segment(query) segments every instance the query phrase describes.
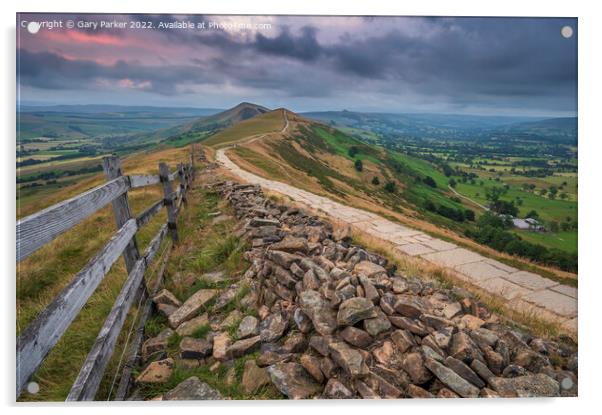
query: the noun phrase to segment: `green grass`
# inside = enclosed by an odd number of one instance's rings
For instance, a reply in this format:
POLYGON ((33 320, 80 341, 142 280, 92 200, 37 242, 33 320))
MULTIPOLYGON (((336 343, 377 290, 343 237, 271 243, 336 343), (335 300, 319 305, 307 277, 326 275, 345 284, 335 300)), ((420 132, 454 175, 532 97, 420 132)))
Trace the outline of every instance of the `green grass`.
POLYGON ((241 384, 245 361, 257 358, 257 353, 253 353, 242 357, 235 360, 230 368, 223 363, 213 372, 210 370, 209 365, 205 364, 197 368, 189 368, 176 364, 172 375, 168 381, 162 384, 145 384, 141 386, 140 391, 143 397, 149 399, 165 393, 174 388, 180 383, 189 378, 195 376, 213 388, 217 390, 225 397, 238 400, 244 400, 248 399, 261 400, 284 399, 283 395, 271 384, 265 386, 250 394, 246 394, 243 390, 241 384), (234 376, 231 383, 228 378, 231 370, 234 376))
POLYGON ((284 120, 281 111, 272 111, 238 123, 231 127, 212 135, 202 142, 209 146, 220 146, 229 145, 241 140, 245 140, 251 136, 273 132, 278 132, 284 127, 284 120))
POLYGON ((277 177, 283 173, 280 167, 274 163, 267 162, 263 156, 256 152, 248 148, 239 146, 233 149, 233 150, 238 156, 264 171, 268 176, 277 177))
POLYGON ((209 324, 205 324, 194 331, 191 335, 191 337, 199 339, 205 338, 207 335, 211 330, 211 328, 209 324))
POLYGON ((524 231, 516 231, 516 233, 529 242, 540 244, 550 248, 555 248, 572 253, 577 252, 578 244, 578 235, 576 231, 559 232, 555 233, 545 232, 547 233, 524 231))

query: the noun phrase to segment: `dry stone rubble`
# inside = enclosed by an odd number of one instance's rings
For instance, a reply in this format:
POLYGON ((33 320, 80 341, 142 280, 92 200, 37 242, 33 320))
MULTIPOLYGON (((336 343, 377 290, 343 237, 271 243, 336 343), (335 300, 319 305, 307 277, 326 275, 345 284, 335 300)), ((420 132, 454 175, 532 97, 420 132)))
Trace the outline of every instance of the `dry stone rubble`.
MULTIPOLYGON (((218 366, 253 353, 258 356, 244 363, 242 387, 248 394, 269 383, 290 399, 322 398, 327 399, 466 398, 489 397, 572 396, 577 394, 577 360, 574 346, 568 339, 546 340, 507 325, 464 290, 443 288, 435 281, 407 277, 385 258, 352 244, 349 230, 333 229, 332 225, 295 207, 280 204, 266 197, 258 186, 223 182, 214 186, 230 203, 240 224, 236 233, 250 242, 245 257, 251 265, 240 279, 222 291, 202 289, 180 304, 170 292, 162 291, 156 301, 178 308, 169 315, 170 329, 145 343, 143 351, 147 366, 137 382, 156 381, 174 366, 171 360, 149 360, 165 358, 166 339, 175 331, 183 336, 180 346, 181 358, 218 366), (234 336, 219 327, 204 339, 187 337, 197 328, 213 320, 205 314, 197 315, 202 306, 212 300, 217 310, 231 302, 241 286, 249 287, 245 305, 256 311, 251 315, 237 314, 234 336)), ((164 399, 221 399, 221 394, 195 378, 189 378, 165 395, 164 399)))

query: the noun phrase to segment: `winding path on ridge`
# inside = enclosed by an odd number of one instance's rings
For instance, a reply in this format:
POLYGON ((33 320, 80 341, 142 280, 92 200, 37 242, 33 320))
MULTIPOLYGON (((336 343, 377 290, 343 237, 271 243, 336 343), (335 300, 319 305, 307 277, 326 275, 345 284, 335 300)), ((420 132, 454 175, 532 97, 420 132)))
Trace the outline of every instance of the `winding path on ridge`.
MULTIPOLYGON (((265 189, 279 193, 335 219, 371 236, 393 244, 396 254, 416 257, 442 267, 452 272, 459 278, 489 294, 505 300, 506 306, 516 311, 531 315, 535 315, 542 319, 558 323, 569 333, 576 336, 577 332, 577 289, 527 271, 522 271, 446 241, 432 237, 420 231, 395 223, 376 214, 342 204, 329 199, 278 181, 266 179, 244 170, 237 165, 225 153, 231 146, 216 150, 216 161, 245 182, 259 185, 265 189)), ((280 133, 285 133, 289 127, 289 121, 284 110, 283 115, 285 123, 280 133)), ((259 135, 246 143, 250 143, 264 136, 259 135)))

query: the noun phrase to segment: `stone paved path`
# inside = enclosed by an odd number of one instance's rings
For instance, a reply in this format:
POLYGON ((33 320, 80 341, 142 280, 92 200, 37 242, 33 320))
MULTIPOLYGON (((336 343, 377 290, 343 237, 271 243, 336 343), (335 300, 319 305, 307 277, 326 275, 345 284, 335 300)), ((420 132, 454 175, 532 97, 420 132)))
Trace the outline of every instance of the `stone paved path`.
POLYGON ((224 149, 219 149, 216 158, 219 163, 246 182, 257 184, 266 189, 280 193, 336 219, 344 222, 372 236, 392 243, 399 254, 418 257, 452 271, 460 278, 495 296, 501 297, 508 301, 507 305, 515 310, 531 314, 550 321, 560 322, 567 332, 577 335, 577 289, 554 281, 533 273, 519 270, 456 245, 430 236, 422 232, 385 219, 375 214, 341 204, 324 197, 299 189, 284 183, 263 178, 242 169, 228 158, 224 149))

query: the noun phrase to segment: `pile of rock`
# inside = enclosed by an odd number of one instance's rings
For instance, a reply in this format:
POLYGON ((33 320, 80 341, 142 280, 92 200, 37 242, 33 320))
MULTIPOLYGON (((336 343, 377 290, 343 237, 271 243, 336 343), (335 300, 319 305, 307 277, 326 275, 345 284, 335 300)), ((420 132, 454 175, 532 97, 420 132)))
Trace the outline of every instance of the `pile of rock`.
MULTIPOLYGON (((182 358, 212 358, 218 362, 226 362, 258 350, 258 358, 245 363, 243 386, 249 391, 269 382, 289 398, 386 398, 574 396, 577 392, 577 357, 571 345, 537 338, 501 323, 499 318, 482 306, 468 293, 460 289, 444 289, 434 282, 408 278, 385 259, 351 243, 350 229, 333 230, 331 225, 294 207, 278 204, 263 195, 258 187, 227 182, 217 186, 231 204, 240 223, 237 233, 250 241, 251 249, 244 254, 251 264, 241 281, 221 293, 214 290, 201 290, 183 304, 175 304, 166 292, 158 302, 177 307, 169 316, 170 327, 183 335, 189 333, 188 326, 201 324, 207 317, 193 317, 202 304, 216 297, 216 307, 233 297, 242 283, 251 288, 241 303, 256 308, 258 318, 249 315, 240 320, 235 341, 225 331, 212 333, 207 339, 184 339, 180 345, 182 358)), ((153 342, 146 343, 144 353, 153 354, 153 342)), ((157 337, 154 342, 165 342, 157 337)))

